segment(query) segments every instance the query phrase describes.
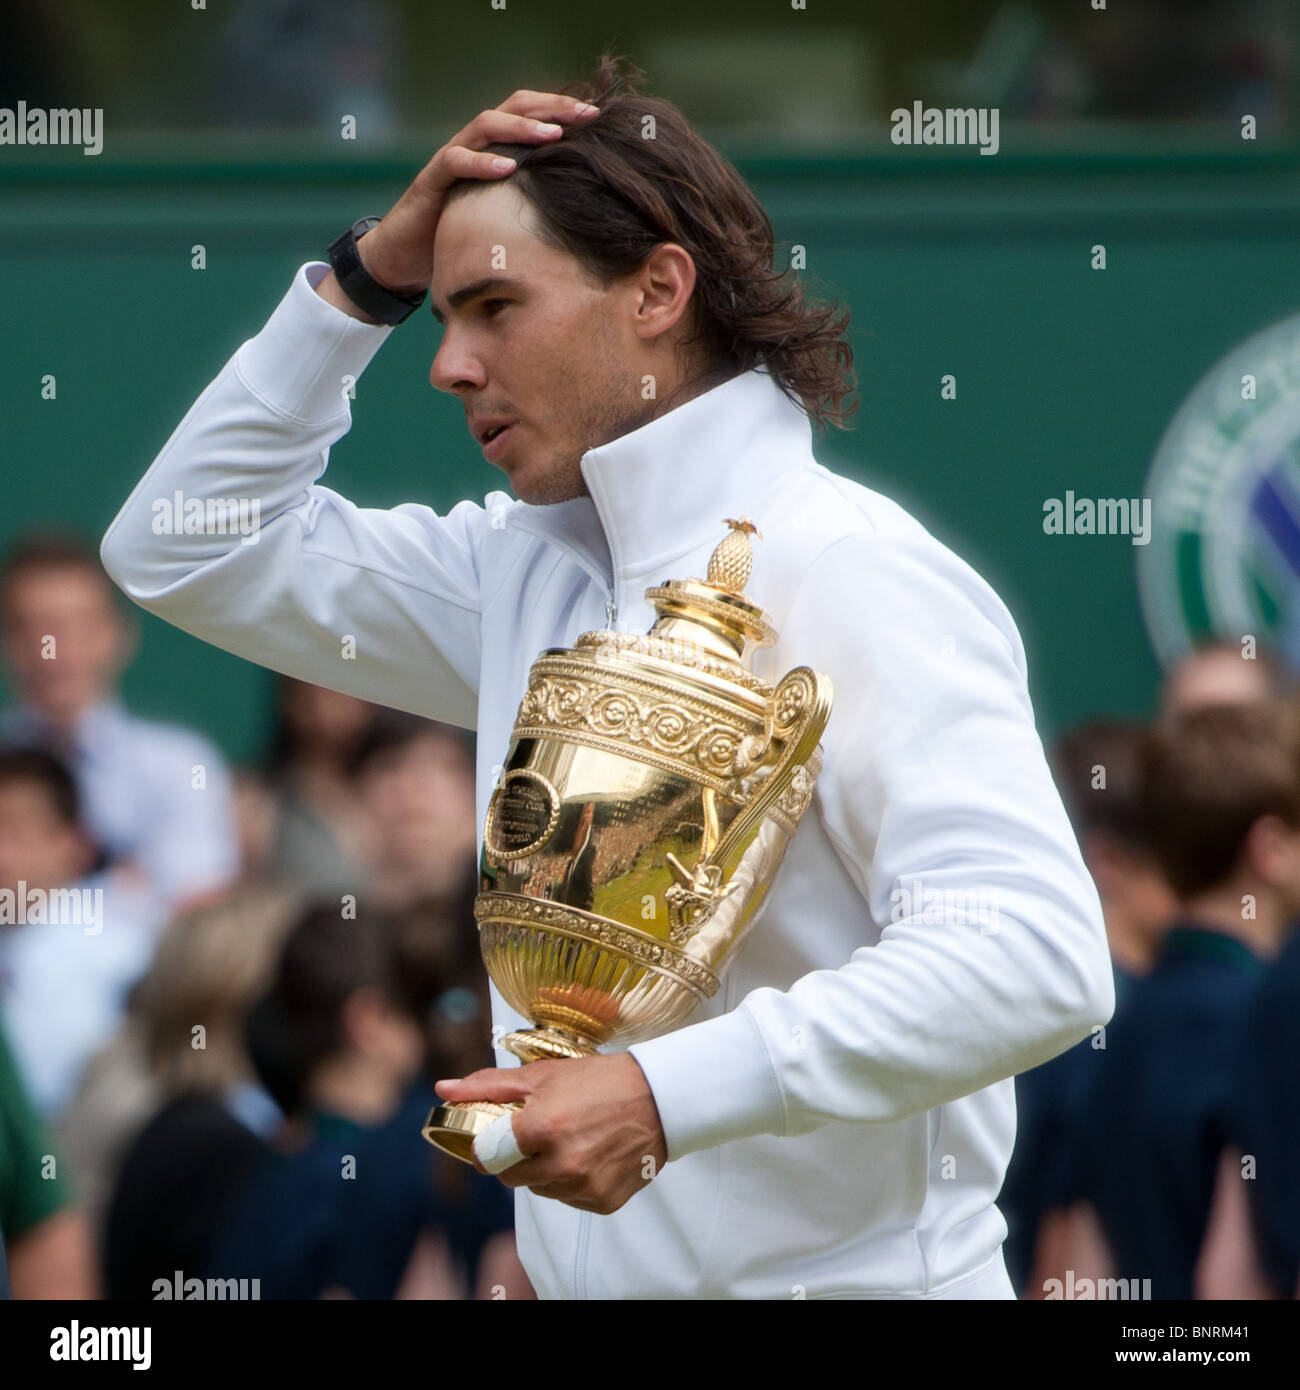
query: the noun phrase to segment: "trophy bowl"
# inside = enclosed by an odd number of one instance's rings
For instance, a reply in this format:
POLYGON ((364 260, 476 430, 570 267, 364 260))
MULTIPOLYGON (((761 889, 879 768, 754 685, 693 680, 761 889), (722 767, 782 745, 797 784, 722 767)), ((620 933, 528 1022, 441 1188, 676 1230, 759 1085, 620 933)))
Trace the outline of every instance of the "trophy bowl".
MULTIPOLYGON (((671 580, 646 592, 659 617, 648 633, 588 632, 570 649, 547 649, 533 663, 504 764, 486 813, 475 916, 485 967, 506 1004, 533 1025, 505 1036, 501 1045, 523 1061, 578 1058, 673 1030, 720 987, 721 976, 761 909, 821 771, 820 739, 833 702, 830 679, 805 667, 794 668, 773 687, 750 670, 751 653, 776 641, 769 620, 742 593, 751 571, 750 522, 737 520, 710 559, 706 580, 671 580)), ((422 1130, 428 1141, 469 1162, 474 1137, 513 1105, 482 1101, 436 1105, 422 1130)))

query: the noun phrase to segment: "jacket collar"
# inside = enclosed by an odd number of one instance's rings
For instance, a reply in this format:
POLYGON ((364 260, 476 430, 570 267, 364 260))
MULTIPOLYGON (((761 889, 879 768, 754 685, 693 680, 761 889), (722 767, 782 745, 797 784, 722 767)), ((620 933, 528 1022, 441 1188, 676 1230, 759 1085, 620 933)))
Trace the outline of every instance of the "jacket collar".
POLYGON ((1187 919, 1174 922, 1166 932, 1160 955, 1165 963, 1180 959, 1198 959, 1228 966, 1251 973, 1261 973, 1266 967, 1266 962, 1249 944, 1216 926, 1187 919))
POLYGON ((515 501, 507 510, 507 525, 538 535, 570 553, 605 582, 665 577, 658 570, 700 547, 717 543, 725 536, 724 517, 739 515, 754 505, 799 458, 811 459, 811 426, 802 408, 786 396, 774 378, 761 366, 742 373, 612 441, 587 451, 579 463, 590 494, 558 504, 536 505, 515 501))

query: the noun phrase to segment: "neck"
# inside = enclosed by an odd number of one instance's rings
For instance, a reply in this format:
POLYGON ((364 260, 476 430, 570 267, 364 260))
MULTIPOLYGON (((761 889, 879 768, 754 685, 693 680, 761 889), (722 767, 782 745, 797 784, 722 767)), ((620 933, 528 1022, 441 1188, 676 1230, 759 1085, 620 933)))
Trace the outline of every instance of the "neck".
POLYGON ((656 403, 652 411, 641 423, 645 423, 685 404, 689 401, 713 389, 738 374, 738 369, 732 364, 715 365, 700 367, 680 377, 656 403))
POLYGON ((391 1116, 398 1097, 397 1087, 387 1072, 357 1054, 346 1054, 320 1066, 309 1088, 309 1100, 318 1109, 342 1116, 362 1125, 377 1125, 391 1116))
POLYGON ((29 707, 37 714, 42 721, 60 734, 67 735, 74 733, 86 715, 107 698, 107 692, 93 691, 78 701, 61 706, 50 707, 33 702, 29 707))
POLYGON ((1274 894, 1256 883, 1213 890, 1184 899, 1181 904, 1181 915, 1198 924, 1214 928, 1244 943, 1257 954, 1267 958, 1275 955, 1291 918, 1274 894), (1253 897, 1253 917, 1244 915, 1253 897))
POLYGON ((1151 968, 1156 954, 1156 942, 1152 932, 1144 927, 1127 911, 1112 903, 1106 906, 1104 914, 1108 943, 1112 960, 1129 975, 1141 975, 1151 968))

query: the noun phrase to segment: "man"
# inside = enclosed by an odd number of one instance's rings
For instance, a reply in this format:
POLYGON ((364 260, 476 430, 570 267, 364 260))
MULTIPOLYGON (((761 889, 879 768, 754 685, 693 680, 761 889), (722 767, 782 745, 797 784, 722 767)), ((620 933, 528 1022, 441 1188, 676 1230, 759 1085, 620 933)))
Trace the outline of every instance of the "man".
MULTIPOLYGON (((668 577, 700 576, 730 517, 748 516, 762 532, 747 594, 772 614, 780 640, 755 661, 766 678, 803 663, 832 676, 837 702, 825 740, 826 769, 759 922, 717 996, 682 1030, 605 1056, 489 1070, 438 1086, 445 1099, 523 1100, 512 1124, 524 1160, 501 1174, 516 1191, 520 1256, 541 1297, 1013 1297, 1000 1252, 1006 1226, 994 1203, 1014 1137, 1013 1073, 1054 1056, 1110 1016, 1114 998, 1100 909, 1034 731, 1022 646, 1011 618, 989 586, 894 503, 815 464, 808 420, 842 419, 851 355, 840 324, 773 268, 770 224, 741 179, 669 104, 637 94, 606 59, 586 98, 519 92, 452 137, 359 248, 368 277, 407 298, 426 287, 445 330, 429 379, 464 403, 468 425, 515 489, 437 515, 422 505, 362 511, 316 482, 350 419, 340 388, 366 368, 400 313, 336 250, 337 272, 308 263, 261 334, 243 346, 182 423, 107 533, 101 552, 116 581, 149 609, 242 655, 318 683, 478 730, 477 813, 480 826, 534 656, 594 628, 649 628, 645 588, 668 577), (222 536, 156 537, 148 525, 151 498, 183 486, 187 495, 227 495, 256 485, 264 523, 257 546, 234 547, 222 536), (999 909, 945 914, 905 906, 931 887, 999 909)), ((493 992, 494 1023, 503 1031, 528 1025, 493 992)))
POLYGON ((1148 1280, 1155 1299, 1248 1296, 1251 1290, 1223 1278, 1223 1252, 1201 1265, 1213 1228, 1225 1225, 1229 1200, 1245 1197, 1254 1175, 1240 1163, 1244 1151, 1266 1162, 1242 1103, 1240 1069, 1252 1066, 1243 1049, 1250 1012, 1266 973, 1300 907, 1300 747, 1295 712, 1280 704, 1208 704, 1155 727, 1143 767, 1143 816, 1155 853, 1178 900, 1179 914, 1150 973, 1132 985, 1098 1055, 1092 1080, 1079 1109, 1077 1190, 1096 1213, 1109 1255, 1108 1277, 1148 1280), (1217 1273, 1213 1289, 1203 1275, 1211 1265, 1217 1273))
POLYGON ((42 750, 0 750, 0 996, 18 1069, 43 1120, 56 1123, 71 1100, 86 1063, 110 1038, 123 1015, 128 991, 147 969, 161 925, 155 898, 122 871, 91 872, 95 849, 81 822, 75 781, 67 767, 42 750))
MULTIPOLYGON (((1146 727, 1135 721, 1104 719, 1080 725, 1055 743, 1048 761, 1100 897, 1115 978, 1117 1010, 1137 978, 1147 975, 1178 905, 1158 863, 1143 824, 1141 799, 1146 727)), ((1076 1247, 1070 1180, 1075 1168, 1080 1104, 1100 1055, 1093 1038, 1086 1038, 1071 1049, 1016 1078, 1017 1122, 1016 1146, 999 1203, 1008 1220, 1007 1263, 1015 1285, 1031 1297, 1041 1297, 1051 1278, 1062 1278, 1076 1247)))
POLYGON ((1300 1297, 1300 1186, 1294 1178, 1300 1167, 1300 1044, 1300 931, 1293 926, 1278 956, 1264 976, 1245 1020, 1237 1070, 1232 1080, 1244 1149, 1255 1161, 1249 1182, 1238 1155, 1230 1152, 1222 1159, 1206 1244, 1198 1264, 1198 1281, 1206 1297, 1225 1296, 1300 1297))
POLYGON ((6 664, 20 703, 0 717, 0 740, 53 751, 71 767, 78 781, 86 822, 102 851, 139 869, 163 905, 170 907, 221 888, 237 870, 237 847, 228 775, 221 755, 209 741, 186 729, 132 716, 116 698, 115 687, 131 646, 129 628, 116 597, 93 552, 73 537, 32 536, 16 544, 0 567, 0 607, 6 664))

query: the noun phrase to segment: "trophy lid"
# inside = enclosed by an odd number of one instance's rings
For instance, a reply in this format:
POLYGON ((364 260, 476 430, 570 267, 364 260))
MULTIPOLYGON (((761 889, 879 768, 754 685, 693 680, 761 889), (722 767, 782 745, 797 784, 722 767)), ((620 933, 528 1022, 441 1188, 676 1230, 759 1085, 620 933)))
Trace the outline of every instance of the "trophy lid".
POLYGON ((743 665, 751 647, 769 648, 777 639, 767 614, 748 600, 743 591, 752 571, 753 558, 749 535, 762 535, 749 519, 727 519, 726 524, 732 528, 711 554, 704 580, 693 578, 670 580, 645 592, 658 615, 649 635, 697 645, 716 657, 743 665))

